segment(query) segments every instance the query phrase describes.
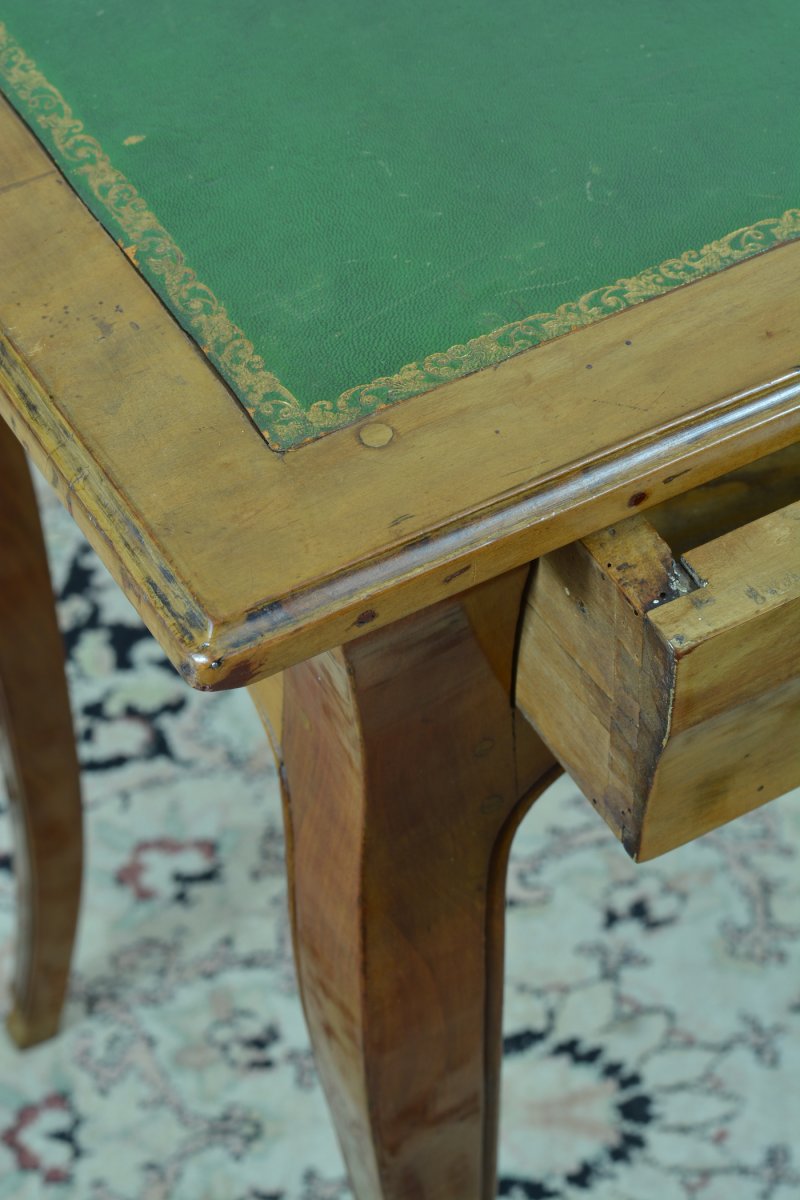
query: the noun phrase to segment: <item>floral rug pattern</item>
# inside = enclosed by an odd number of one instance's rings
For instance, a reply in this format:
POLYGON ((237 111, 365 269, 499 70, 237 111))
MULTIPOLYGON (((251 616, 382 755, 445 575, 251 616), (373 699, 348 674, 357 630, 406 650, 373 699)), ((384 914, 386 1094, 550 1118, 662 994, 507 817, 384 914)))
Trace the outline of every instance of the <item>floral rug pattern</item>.
MULTIPOLYGON (((0 1036, 0 1200, 345 1200, 350 1194, 316 1076, 297 996, 289 945, 278 788, 265 738, 246 694, 194 694, 181 682, 55 501, 42 494, 84 773, 88 850, 83 919, 65 1028, 57 1040, 22 1055, 0 1036)), ((635 867, 568 780, 561 780, 537 803, 518 835, 510 867, 504 1081, 499 1196, 517 1200, 787 1200, 800 1194, 800 791, 647 867, 635 867)), ((0 828, 0 998, 7 1000, 13 954, 13 848, 3 800, 0 828)))

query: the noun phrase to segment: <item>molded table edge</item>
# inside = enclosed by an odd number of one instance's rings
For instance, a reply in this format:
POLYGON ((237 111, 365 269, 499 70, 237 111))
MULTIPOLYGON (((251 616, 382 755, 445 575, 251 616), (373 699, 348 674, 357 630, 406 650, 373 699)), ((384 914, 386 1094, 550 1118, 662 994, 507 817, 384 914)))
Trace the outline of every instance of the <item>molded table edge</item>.
POLYGON ((380 412, 363 423, 281 456, 270 451, 210 366, 53 167, 46 153, 5 106, 0 106, 0 252, 12 265, 0 307, 0 408, 177 667, 195 687, 240 686, 423 607, 800 438, 800 288, 800 244, 786 246, 380 412), (127 313, 112 337, 95 335, 104 298, 127 313), (66 312, 88 317, 80 331, 66 312), (54 309, 43 312, 45 281, 54 309), (377 439, 363 428, 383 424, 377 439))

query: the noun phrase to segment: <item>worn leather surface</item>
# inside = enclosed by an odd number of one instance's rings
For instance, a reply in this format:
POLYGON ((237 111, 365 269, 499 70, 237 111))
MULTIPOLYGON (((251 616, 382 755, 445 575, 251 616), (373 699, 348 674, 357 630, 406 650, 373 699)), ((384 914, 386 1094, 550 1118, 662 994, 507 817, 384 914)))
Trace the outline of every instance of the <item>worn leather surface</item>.
MULTIPOLYGON (((496 329, 558 306, 800 204, 797 0, 734 0, 724 6, 687 0, 613 0, 598 2, 411 0, 392 5, 359 0, 69 0, 3 0, 0 16, 12 41, 37 65, 132 186, 270 370, 312 416, 272 438, 284 445, 398 395, 425 389, 426 373, 407 374, 406 388, 362 390, 336 411, 318 403, 496 329)), ((54 155, 101 219, 127 245, 123 206, 97 193, 82 162, 56 148, 54 155)), ((55 136, 32 99, 9 74, 7 43, 0 84, 52 151, 55 136)), ((138 254, 139 266, 199 341, 190 298, 171 296, 157 254, 138 254)), ((247 403, 248 386, 238 352, 226 353, 224 339, 208 349, 247 403)), ((582 320, 604 315, 617 302, 607 297, 586 304, 582 320)), ((469 356, 456 356, 455 372, 471 368, 469 356)), ((728 264, 724 256, 706 261, 708 270, 728 264)), ((519 346, 498 341, 500 356, 519 346)), ((777 240, 800 231, 783 225, 777 240)))

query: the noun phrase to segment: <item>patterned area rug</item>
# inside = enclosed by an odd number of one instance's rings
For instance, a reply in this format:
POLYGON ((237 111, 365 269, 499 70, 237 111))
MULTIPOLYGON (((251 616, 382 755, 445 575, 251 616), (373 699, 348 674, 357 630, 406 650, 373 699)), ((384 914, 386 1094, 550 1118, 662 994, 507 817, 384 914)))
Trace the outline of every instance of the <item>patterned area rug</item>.
MULTIPOLYGON (((246 695, 196 695, 183 686, 55 501, 43 496, 83 764, 89 838, 85 904, 71 998, 61 1037, 23 1056, 0 1039, 0 1198, 20 1200, 343 1200, 350 1195, 311 1059, 296 992, 287 926, 278 789, 264 737, 246 695)), ((800 792, 648 867, 635 868, 569 781, 562 780, 539 801, 520 831, 511 862, 500 1195, 513 1200, 788 1200, 800 1196, 800 792)), ((6 821, 0 828, 0 994, 7 995, 12 960, 13 850, 6 821)))

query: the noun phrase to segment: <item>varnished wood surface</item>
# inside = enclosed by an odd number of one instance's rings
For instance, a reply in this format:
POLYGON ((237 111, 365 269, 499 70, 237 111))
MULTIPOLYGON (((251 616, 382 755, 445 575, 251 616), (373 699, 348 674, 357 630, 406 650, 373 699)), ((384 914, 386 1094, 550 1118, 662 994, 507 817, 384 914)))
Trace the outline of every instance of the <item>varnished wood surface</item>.
MULTIPOLYGON (((494 1200, 499 1071, 505 866, 511 831, 532 798, 557 772, 552 757, 530 731, 519 770, 509 683, 525 569, 477 588, 466 604, 451 600, 287 671, 285 678, 282 760, 295 946, 301 990, 318 1064, 358 1200, 451 1200, 455 1196, 494 1200), (489 617, 496 636, 489 646, 489 617)), ((263 714, 261 684, 253 695, 263 714)))
POLYGON ((272 453, 198 351, 162 308, 125 256, 96 224, 13 114, 0 107, 0 406, 164 648, 192 684, 208 688, 241 685, 452 595, 604 525, 800 438, 800 373, 796 368, 800 330, 799 245, 787 246, 380 413, 391 436, 373 439, 362 424, 282 456, 272 453))
MULTIPOLYGON (((637 516, 545 557, 539 565, 521 635, 517 696, 519 704, 634 857, 642 861, 672 849, 800 784, 800 500, 688 551, 679 561, 646 518, 637 516)), ((699 507, 703 526, 711 523, 711 505, 708 495, 699 507)), ((719 521, 728 525, 723 503, 719 521)))
POLYGON ((261 680, 249 688, 251 697, 264 727, 274 756, 279 767, 283 761, 283 713, 284 691, 284 673, 280 672, 261 680))
POLYGON ((648 620, 675 660, 675 680, 670 715, 670 736, 652 779, 652 796, 642 832, 640 859, 649 858, 734 818, 800 785, 800 505, 799 501, 686 553, 683 560, 705 586, 650 613, 648 620))
POLYGON ((56 622, 52 592, 36 502, 24 454, 10 431, 0 422, 0 751, 12 809, 17 900, 16 961, 8 1030, 19 1046, 29 1046, 53 1035, 57 1031, 67 984, 80 899, 82 860, 82 815, 78 768, 63 663, 63 648, 56 622))

